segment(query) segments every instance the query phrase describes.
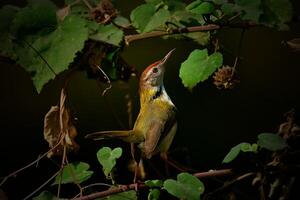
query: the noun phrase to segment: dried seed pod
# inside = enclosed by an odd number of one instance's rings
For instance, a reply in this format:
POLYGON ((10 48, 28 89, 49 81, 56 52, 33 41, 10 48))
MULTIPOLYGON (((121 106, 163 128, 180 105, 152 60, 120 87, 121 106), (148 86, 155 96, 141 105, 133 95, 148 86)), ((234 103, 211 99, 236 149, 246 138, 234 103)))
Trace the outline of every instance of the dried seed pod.
POLYGON ((97 6, 97 7, 92 10, 91 13, 91 18, 95 20, 97 23, 104 24, 111 22, 113 18, 115 18, 117 15, 117 11, 114 7, 111 1, 109 0, 102 0, 97 6))
POLYGON ((215 72, 213 77, 214 81, 213 83, 215 84, 218 89, 233 89, 238 82, 239 84, 239 81, 235 76, 234 68, 227 65, 225 66, 223 66, 215 72))

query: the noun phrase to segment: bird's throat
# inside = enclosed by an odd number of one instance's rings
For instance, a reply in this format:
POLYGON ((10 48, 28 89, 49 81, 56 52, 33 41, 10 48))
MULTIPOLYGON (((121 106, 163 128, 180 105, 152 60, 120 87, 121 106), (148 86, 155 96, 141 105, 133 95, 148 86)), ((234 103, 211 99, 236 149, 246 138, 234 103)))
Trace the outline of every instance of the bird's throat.
POLYGON ((147 88, 140 92, 140 101, 141 107, 149 103, 153 102, 157 100, 165 101, 167 103, 173 104, 165 89, 163 85, 159 85, 161 86, 151 87, 147 88))

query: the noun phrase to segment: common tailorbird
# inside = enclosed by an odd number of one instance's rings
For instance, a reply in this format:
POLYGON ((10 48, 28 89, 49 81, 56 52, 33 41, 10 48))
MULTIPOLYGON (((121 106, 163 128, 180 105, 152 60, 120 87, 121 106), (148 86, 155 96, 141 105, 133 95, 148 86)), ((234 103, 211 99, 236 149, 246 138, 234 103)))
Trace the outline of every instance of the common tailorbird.
POLYGON ((140 77, 139 84, 140 106, 140 111, 134 125, 133 129, 131 130, 104 131, 92 133, 87 135, 86 138, 90 138, 96 140, 108 138, 118 138, 126 142, 136 144, 142 152, 142 156, 150 159, 155 154, 160 153, 161 157, 165 160, 167 159, 167 152, 174 138, 177 128, 177 122, 175 116, 176 112, 176 108, 167 93, 165 89, 163 81, 166 63, 174 50, 173 49, 162 59, 148 66, 143 72, 140 77))

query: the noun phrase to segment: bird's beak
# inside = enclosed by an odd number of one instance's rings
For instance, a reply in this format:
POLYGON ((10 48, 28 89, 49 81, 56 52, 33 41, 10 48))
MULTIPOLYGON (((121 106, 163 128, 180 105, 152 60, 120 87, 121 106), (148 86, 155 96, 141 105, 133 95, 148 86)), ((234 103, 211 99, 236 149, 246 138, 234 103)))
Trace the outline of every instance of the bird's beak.
POLYGON ((160 64, 163 66, 164 64, 165 66, 165 64, 168 60, 171 55, 175 50, 175 48, 173 49, 167 53, 167 55, 162 59, 160 64))

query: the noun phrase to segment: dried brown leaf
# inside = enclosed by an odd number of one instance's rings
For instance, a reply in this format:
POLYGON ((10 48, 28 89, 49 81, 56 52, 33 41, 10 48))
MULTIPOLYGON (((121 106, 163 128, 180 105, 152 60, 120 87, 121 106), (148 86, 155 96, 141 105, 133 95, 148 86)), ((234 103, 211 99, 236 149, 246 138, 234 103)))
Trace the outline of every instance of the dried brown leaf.
POLYGON ((66 94, 64 89, 62 89, 61 94, 60 102, 60 106, 52 106, 48 112, 45 116, 44 121, 44 139, 49 143, 49 147, 52 148, 59 143, 61 143, 46 156, 50 157, 53 155, 60 155, 63 153, 63 149, 66 144, 67 151, 74 151, 78 150, 79 146, 74 140, 77 135, 77 131, 71 120, 71 115, 69 109, 65 106, 66 98, 66 94))

